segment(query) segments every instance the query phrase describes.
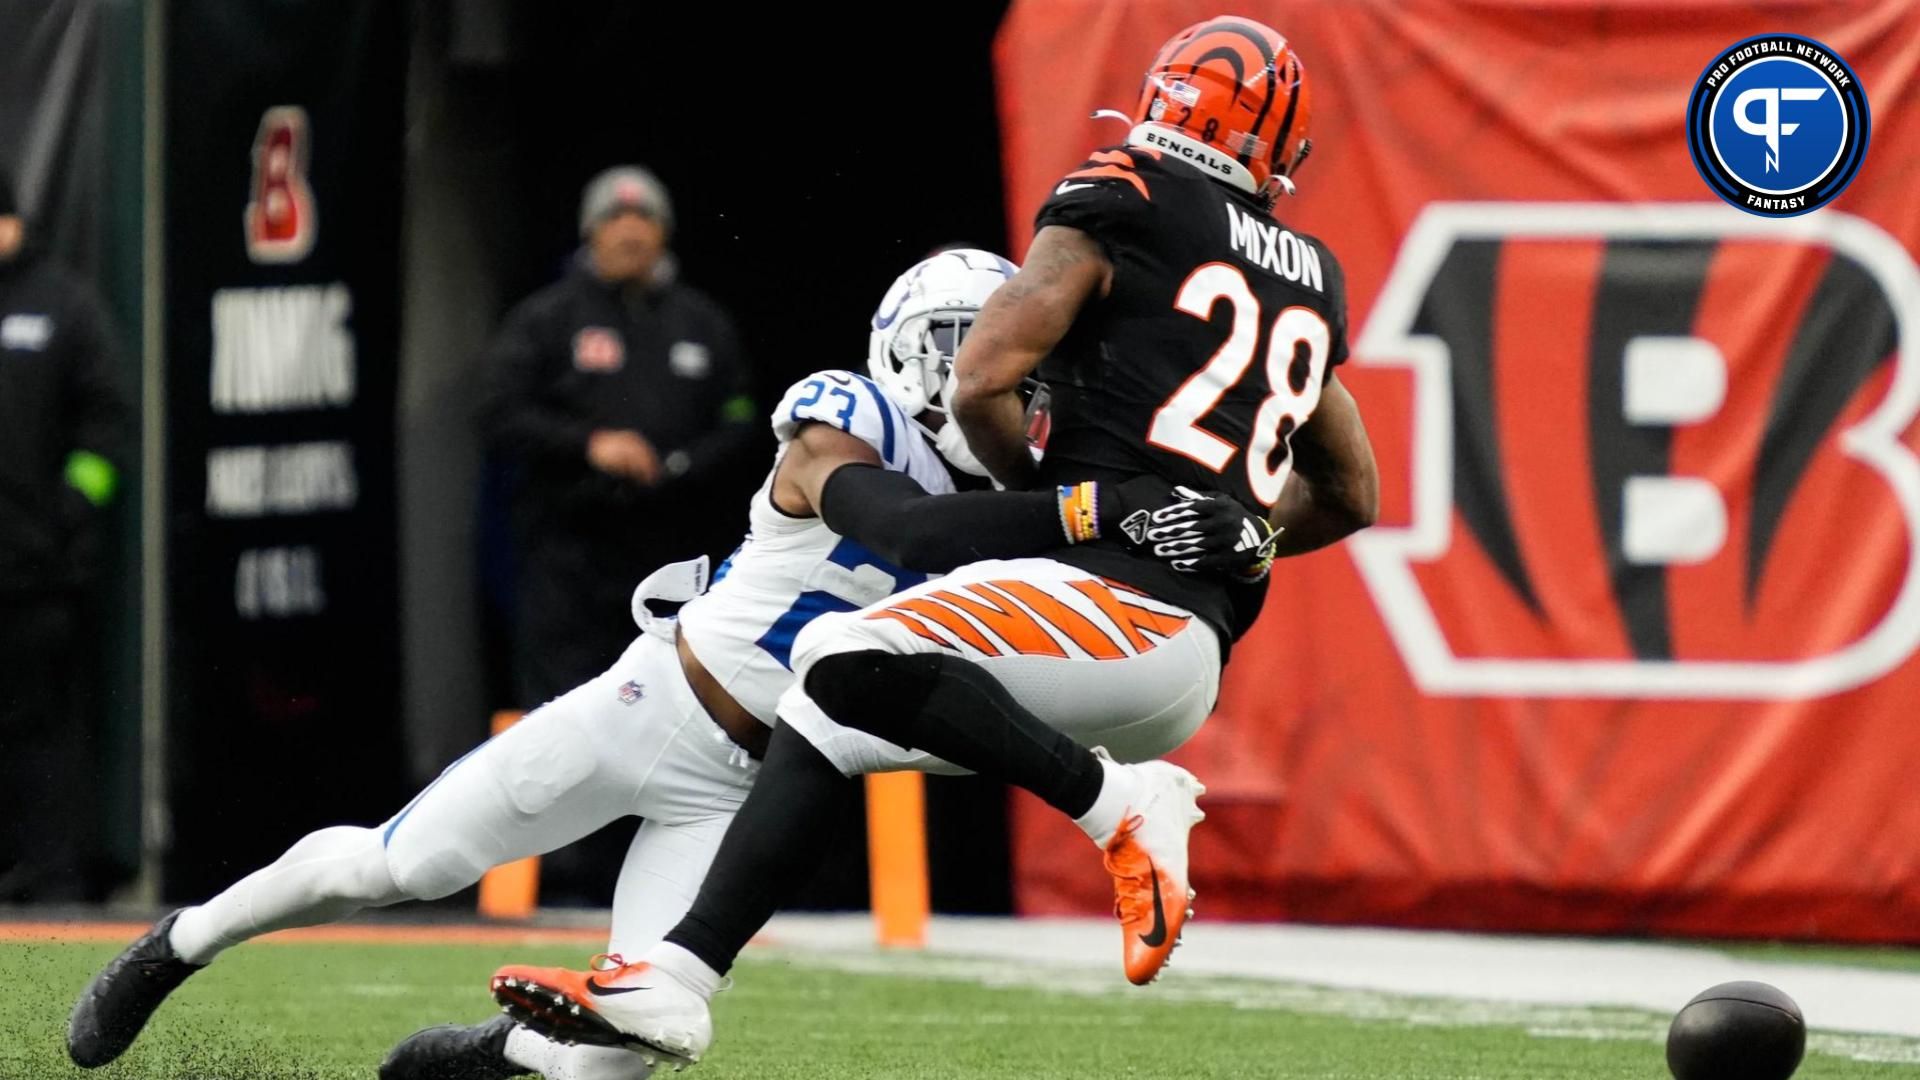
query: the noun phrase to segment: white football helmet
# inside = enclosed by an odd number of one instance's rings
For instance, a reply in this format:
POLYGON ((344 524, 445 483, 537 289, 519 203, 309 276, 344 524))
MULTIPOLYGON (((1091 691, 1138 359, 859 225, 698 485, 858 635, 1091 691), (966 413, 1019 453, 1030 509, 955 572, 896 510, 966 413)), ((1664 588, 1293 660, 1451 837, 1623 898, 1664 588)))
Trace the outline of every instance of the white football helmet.
POLYGON ((939 452, 951 465, 973 475, 986 477, 987 472, 967 446, 957 424, 948 421, 935 433, 919 422, 921 412, 947 413, 952 361, 971 323, 992 292, 1014 275, 1019 268, 1002 256, 983 250, 962 248, 941 252, 917 264, 897 278, 872 317, 868 365, 871 376, 897 405, 929 434, 939 452))

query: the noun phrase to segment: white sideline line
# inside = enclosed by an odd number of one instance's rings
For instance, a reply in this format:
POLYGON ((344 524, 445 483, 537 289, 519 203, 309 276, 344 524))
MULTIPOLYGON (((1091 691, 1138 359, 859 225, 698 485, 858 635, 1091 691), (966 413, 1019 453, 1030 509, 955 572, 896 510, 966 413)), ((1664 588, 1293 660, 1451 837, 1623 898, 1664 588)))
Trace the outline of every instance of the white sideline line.
MULTIPOLYGON (((1812 1049, 1852 1058, 1920 1063, 1920 973, 1751 960, 1707 949, 1637 943, 1288 925, 1193 922, 1167 976, 1149 994, 1415 1023, 1516 1025, 1546 1037, 1661 1039, 1671 1013, 1706 986, 1735 979, 1754 979, 1775 984, 1797 999, 1816 1031, 1812 1049)), ((842 970, 913 975, 1086 993, 1133 992, 1119 975, 1117 930, 1109 920, 934 918, 925 953, 876 950, 866 915, 777 917, 765 934, 768 945, 797 951, 794 959, 842 970)))

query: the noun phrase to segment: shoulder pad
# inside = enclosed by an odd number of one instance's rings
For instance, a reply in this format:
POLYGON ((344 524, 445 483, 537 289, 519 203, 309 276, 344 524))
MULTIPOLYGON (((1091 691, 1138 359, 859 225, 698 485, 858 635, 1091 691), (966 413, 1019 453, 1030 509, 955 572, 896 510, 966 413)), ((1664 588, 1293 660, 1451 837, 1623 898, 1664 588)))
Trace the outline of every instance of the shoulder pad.
POLYGON ((1071 227, 1100 236, 1152 210, 1153 202, 1148 171, 1141 168, 1146 152, 1122 148, 1098 152, 1079 168, 1063 177, 1049 193, 1036 219, 1036 228, 1057 225, 1071 227))
POLYGON ((1115 148, 1096 152, 1077 169, 1067 174, 1055 187, 1052 196, 1057 197, 1092 188, 1104 189, 1123 194, 1130 193, 1150 202, 1153 197, 1148 182, 1149 178, 1140 167, 1151 160, 1149 151, 1131 148, 1115 148))
POLYGON ((793 439, 803 424, 813 422, 826 424, 848 433, 874 447, 888 467, 896 467, 903 454, 901 440, 912 436, 907 417, 870 378, 848 370, 829 370, 816 373, 791 385, 771 416, 774 433, 783 445, 793 439))

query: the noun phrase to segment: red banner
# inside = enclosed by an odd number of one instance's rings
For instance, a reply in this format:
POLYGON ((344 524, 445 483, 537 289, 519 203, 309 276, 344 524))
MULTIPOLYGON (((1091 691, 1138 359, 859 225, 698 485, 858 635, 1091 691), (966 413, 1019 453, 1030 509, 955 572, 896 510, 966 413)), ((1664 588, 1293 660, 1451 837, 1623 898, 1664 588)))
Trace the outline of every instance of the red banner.
MULTIPOLYGON (((1210 786, 1192 854, 1202 916, 1532 930, 1920 940, 1920 360, 1920 277, 1911 254, 1920 240, 1920 10, 1903 3, 1732 5, 1716 3, 1263 3, 1238 8, 1287 34, 1314 80, 1313 154, 1276 216, 1329 242, 1347 270, 1356 338, 1345 380, 1360 401, 1383 468, 1383 522, 1337 548, 1276 566, 1266 616, 1235 651, 1216 716, 1177 757, 1210 786), (1685 114, 1696 79, 1727 46, 1763 32, 1815 37, 1852 65, 1872 106, 1871 146, 1853 184, 1827 208, 1785 220, 1748 215, 1716 199, 1690 159, 1685 114)), ((997 46, 1009 200, 1020 251, 1044 193, 1091 148, 1121 141, 1125 126, 1089 114, 1132 105, 1146 62, 1173 31, 1218 12, 1214 0, 1028 0, 1014 4, 997 46)), ((1098 859, 1059 860, 1076 831, 1024 798, 1015 808, 1016 894, 1025 913, 1093 912, 1111 904, 1098 859)))

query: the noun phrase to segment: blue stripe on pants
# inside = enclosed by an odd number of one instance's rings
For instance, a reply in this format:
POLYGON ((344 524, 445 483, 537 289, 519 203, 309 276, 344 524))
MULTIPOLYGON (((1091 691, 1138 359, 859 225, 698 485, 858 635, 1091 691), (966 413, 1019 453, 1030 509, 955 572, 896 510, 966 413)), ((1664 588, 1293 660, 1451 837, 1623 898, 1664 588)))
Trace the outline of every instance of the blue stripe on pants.
POLYGON ((491 743, 490 738, 451 764, 397 814, 384 831, 382 839, 383 848, 388 846, 396 829, 425 797, 442 781, 463 763, 491 743))

